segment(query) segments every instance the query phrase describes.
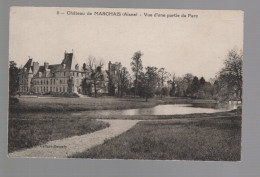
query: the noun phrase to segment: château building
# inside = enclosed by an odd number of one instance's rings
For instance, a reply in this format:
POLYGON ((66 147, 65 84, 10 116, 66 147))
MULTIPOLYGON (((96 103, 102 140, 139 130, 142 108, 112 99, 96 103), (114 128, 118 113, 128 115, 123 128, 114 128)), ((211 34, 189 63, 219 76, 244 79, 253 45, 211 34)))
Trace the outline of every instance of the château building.
MULTIPOLYGON (((56 92, 65 93, 63 92, 72 93, 82 93, 82 82, 84 78, 86 82, 91 83, 91 74, 88 70, 81 68, 75 60, 73 53, 69 53, 65 52, 64 58, 60 64, 54 64, 50 65, 49 63, 45 62, 43 66, 40 66, 39 63, 30 58, 24 66, 19 73, 19 93, 32 93, 41 94, 51 92, 56 92)), ((102 89, 99 89, 99 92, 107 92, 108 79, 106 79, 106 76, 102 76, 98 81, 102 85, 102 89)))

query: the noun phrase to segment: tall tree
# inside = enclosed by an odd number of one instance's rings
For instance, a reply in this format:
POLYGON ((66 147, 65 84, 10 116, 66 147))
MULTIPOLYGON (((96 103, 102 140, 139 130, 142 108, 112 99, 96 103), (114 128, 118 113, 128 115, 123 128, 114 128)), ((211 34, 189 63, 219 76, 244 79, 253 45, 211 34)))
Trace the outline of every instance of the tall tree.
POLYGON ((17 90, 18 92, 19 86, 19 80, 18 76, 19 70, 17 67, 15 62, 14 61, 10 61, 9 64, 9 95, 16 95, 17 90))
POLYGON ((200 86, 199 80, 197 76, 196 75, 193 79, 191 86, 191 92, 193 96, 197 93, 198 93, 200 86))
POLYGON ((117 96, 121 96, 122 94, 122 64, 119 62, 120 63, 116 62, 115 65, 115 72, 114 81, 116 86, 114 87, 117 88, 117 96))
POLYGON ((184 94, 183 96, 186 96, 190 94, 191 94, 192 90, 191 92, 191 86, 194 76, 190 73, 188 73, 184 75, 183 80, 183 89, 182 87, 183 91, 183 95, 184 94))
POLYGON ((201 77, 199 81, 201 87, 203 87, 206 82, 204 78, 205 77, 201 77))
POLYGON ((177 86, 176 93, 177 96, 186 96, 191 94, 191 89, 190 89, 192 81, 193 81, 194 76, 192 74, 188 73, 186 74, 182 77, 177 77, 175 78, 175 82, 177 86))
POLYGON ((176 89, 176 85, 174 81, 172 81, 171 86, 170 92, 170 96, 173 97, 175 96, 176 89))
POLYGON ((143 83, 144 85, 144 89, 146 101, 148 101, 148 98, 152 97, 154 95, 158 81, 158 74, 157 69, 156 67, 152 67, 148 66, 147 68, 146 66, 146 71, 144 75, 144 76, 143 80, 144 79, 143 83))
POLYGON ((123 67, 121 71, 121 78, 120 76, 121 82, 121 90, 120 97, 122 97, 125 92, 126 92, 130 85, 129 86, 130 81, 130 77, 129 72, 128 72, 126 67, 123 67))
POLYGON ((139 74, 141 73, 143 68, 142 63, 141 56, 144 55, 140 52, 142 51, 137 51, 136 53, 135 51, 133 58, 132 56, 131 68, 134 73, 135 77, 134 85, 135 89, 134 96, 136 97, 137 90, 138 78, 139 74))
POLYGON ((222 70, 220 71, 219 76, 220 81, 222 84, 220 85, 224 86, 223 85, 227 87, 227 89, 225 89, 230 100, 232 97, 236 97, 237 99, 242 100, 242 78, 243 80, 242 73, 243 53, 241 49, 240 53, 237 49, 233 49, 229 51, 224 62, 224 66, 222 70))
MULTIPOLYGON (((158 72, 158 75, 160 79, 161 94, 161 99, 162 99, 164 84, 164 83, 168 78, 169 80, 170 74, 171 73, 169 73, 164 69, 166 68, 160 68, 158 72)), ((165 89, 164 90, 165 92, 165 89)))
POLYGON ((176 76, 174 72, 172 75, 172 80, 171 84, 170 95, 171 97, 175 96, 176 90, 176 76))

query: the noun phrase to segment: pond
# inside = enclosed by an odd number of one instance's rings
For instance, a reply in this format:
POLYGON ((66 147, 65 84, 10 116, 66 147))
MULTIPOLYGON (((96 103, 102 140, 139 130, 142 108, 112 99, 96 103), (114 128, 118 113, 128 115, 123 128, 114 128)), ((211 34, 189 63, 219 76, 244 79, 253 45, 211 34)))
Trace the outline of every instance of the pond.
POLYGON ((208 105, 192 104, 169 104, 165 105, 158 105, 154 107, 150 108, 129 109, 117 110, 106 110, 90 111, 90 113, 98 115, 106 116, 115 115, 171 115, 184 114, 205 113, 211 113, 222 112, 231 110, 236 108, 233 106, 223 106, 207 104, 208 105))

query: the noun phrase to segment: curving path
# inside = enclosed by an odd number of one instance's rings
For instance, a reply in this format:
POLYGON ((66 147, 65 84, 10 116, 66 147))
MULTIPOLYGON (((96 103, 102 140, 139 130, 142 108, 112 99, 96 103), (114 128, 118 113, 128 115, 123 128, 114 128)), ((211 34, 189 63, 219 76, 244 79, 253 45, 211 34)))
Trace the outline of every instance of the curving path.
POLYGON ((111 125, 109 127, 92 133, 79 136, 74 136, 72 137, 59 140, 51 141, 43 145, 41 145, 28 149, 11 153, 8 154, 9 157, 42 157, 46 158, 50 157, 55 158, 66 158, 71 155, 73 154, 82 152, 97 145, 102 144, 106 139, 110 139, 116 136, 117 136, 133 127, 136 123, 140 121, 141 120, 106 120, 102 119, 102 121, 107 122, 111 125))

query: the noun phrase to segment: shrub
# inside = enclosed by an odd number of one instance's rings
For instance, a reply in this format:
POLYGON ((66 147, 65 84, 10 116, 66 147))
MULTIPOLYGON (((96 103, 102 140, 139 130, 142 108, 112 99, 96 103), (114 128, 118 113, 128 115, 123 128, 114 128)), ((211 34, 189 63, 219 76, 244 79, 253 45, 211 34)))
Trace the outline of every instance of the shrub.
POLYGON ((19 103, 19 99, 15 97, 9 97, 9 104, 14 104, 19 103))

